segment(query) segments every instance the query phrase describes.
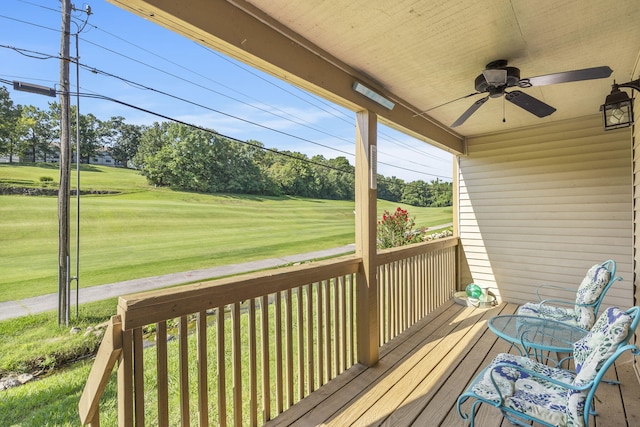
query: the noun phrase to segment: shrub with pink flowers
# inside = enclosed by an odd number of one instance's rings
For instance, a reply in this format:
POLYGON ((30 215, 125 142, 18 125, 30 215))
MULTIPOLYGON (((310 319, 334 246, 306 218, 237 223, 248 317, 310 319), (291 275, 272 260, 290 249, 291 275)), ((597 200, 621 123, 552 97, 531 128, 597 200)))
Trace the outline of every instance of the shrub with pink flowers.
POLYGON ((423 236, 427 228, 421 228, 414 231, 415 221, 415 217, 409 217, 408 211, 399 207, 392 213, 386 210, 377 224, 377 238, 378 248, 390 248, 423 241, 423 236))

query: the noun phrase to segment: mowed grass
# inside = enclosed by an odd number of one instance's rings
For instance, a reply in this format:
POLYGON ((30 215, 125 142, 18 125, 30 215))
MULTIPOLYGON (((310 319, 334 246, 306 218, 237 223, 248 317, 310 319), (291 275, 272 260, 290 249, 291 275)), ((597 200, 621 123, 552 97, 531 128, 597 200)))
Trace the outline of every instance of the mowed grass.
MULTIPOLYGON (((182 192, 149 186, 144 177, 131 170, 83 164, 81 174, 82 190, 116 191, 120 193, 82 195, 80 201, 80 288, 120 281, 321 250, 353 243, 355 236, 354 202, 281 197, 267 197, 240 195, 212 195, 182 192)), ((0 301, 15 300, 57 292, 58 246, 57 198, 50 196, 0 196, 0 284, 0 301)), ((58 182, 58 170, 50 165, 27 166, 1 164, 0 169, 0 184, 19 181, 25 186, 38 186, 40 177, 47 176, 58 182)), ((408 210, 418 226, 431 226, 452 222, 452 208, 419 208, 380 200, 378 210, 394 210, 398 205, 408 210)), ((75 260, 75 234, 76 197, 71 198, 71 244, 72 266, 75 260)), ((75 188, 75 170, 71 184, 75 188)))

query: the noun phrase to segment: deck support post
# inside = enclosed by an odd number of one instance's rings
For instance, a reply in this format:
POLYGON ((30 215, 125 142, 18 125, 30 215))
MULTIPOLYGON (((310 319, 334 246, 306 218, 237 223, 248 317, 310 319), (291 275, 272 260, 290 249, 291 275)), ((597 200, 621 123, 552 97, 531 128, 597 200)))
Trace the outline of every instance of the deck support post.
POLYGON ((362 258, 362 266, 357 275, 357 289, 356 293, 357 303, 357 338, 358 362, 368 366, 374 366, 378 361, 379 354, 378 345, 378 328, 377 291, 376 264, 377 202, 377 115, 370 111, 359 111, 356 116, 356 170, 355 184, 356 218, 356 254, 362 258))

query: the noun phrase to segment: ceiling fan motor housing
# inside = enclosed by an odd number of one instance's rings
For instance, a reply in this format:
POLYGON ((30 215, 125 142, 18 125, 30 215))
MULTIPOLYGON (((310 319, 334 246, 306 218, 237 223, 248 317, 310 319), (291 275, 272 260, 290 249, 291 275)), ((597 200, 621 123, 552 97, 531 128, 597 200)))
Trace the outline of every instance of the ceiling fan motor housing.
POLYGON ((492 98, 501 96, 506 88, 516 86, 520 80, 520 70, 515 67, 500 67, 492 69, 499 70, 506 70, 506 78, 499 84, 492 84, 487 81, 484 73, 477 76, 475 80, 475 87, 477 91, 481 93, 488 92, 492 98))

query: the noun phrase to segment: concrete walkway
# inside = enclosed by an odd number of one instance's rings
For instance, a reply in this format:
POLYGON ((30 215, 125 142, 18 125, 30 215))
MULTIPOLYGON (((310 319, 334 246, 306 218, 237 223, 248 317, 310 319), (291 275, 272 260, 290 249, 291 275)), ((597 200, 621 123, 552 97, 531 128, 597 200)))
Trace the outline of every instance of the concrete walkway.
MULTIPOLYGON (((81 304, 120 296, 131 293, 144 291, 193 282, 208 280, 215 278, 282 266, 293 263, 346 254, 355 250, 355 243, 344 246, 318 251, 276 258, 190 271, 159 276, 132 280, 110 284, 96 286, 80 289, 79 302, 81 304)), ((54 293, 16 301, 0 302, 0 320, 8 319, 58 309, 58 294, 54 293)), ((75 306, 76 296, 74 290, 71 295, 71 302, 75 306)))

